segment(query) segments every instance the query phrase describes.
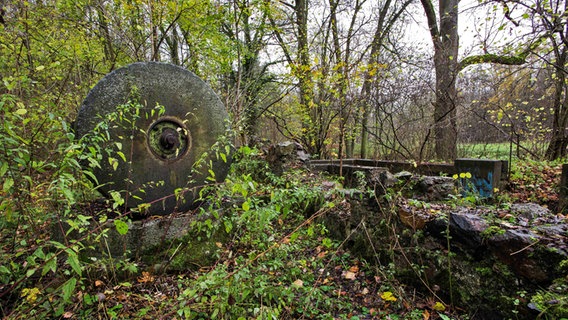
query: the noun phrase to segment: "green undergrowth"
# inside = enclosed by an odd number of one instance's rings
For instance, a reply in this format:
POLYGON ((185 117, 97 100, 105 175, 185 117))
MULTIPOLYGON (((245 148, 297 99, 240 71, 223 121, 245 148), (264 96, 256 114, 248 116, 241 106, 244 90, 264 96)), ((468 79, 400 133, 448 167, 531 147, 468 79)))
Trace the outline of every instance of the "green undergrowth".
MULTIPOLYGON (((357 319, 388 316, 392 319, 421 319, 427 310, 413 307, 407 291, 392 277, 393 273, 351 255, 344 245, 347 241, 331 239, 320 218, 338 207, 343 199, 334 187, 325 189, 322 176, 303 170, 292 170, 280 176, 274 176, 257 150, 244 147, 235 155, 236 161, 225 183, 202 188, 200 206, 191 213, 196 217, 190 228, 198 231, 187 236, 166 251, 167 260, 157 258, 150 264, 145 259, 111 256, 108 238, 111 230, 123 235, 129 232, 129 215, 120 205, 120 198, 106 200, 93 214, 76 211, 84 198, 61 198, 64 205, 37 207, 32 210, 15 210, 12 217, 2 216, 3 227, 12 232, 2 233, 0 277, 1 285, 0 295, 2 317, 9 319, 38 319, 55 318, 150 319, 155 318, 188 319, 357 319), (66 239, 55 239, 51 232, 61 219, 70 226, 66 239), (207 260, 194 261, 196 255, 207 255, 207 260)), ((61 197, 75 195, 78 182, 86 189, 92 188, 87 179, 79 174, 78 154, 67 151, 61 159, 69 167, 67 176, 72 183, 59 185, 61 197)), ((81 142, 70 137, 62 143, 81 153, 81 142)), ((96 163, 96 157, 86 160, 96 163)))
MULTIPOLYGON (((86 147, 82 139, 77 139, 64 119, 51 114, 36 135, 30 123, 40 116, 23 107, 15 97, 2 96, 2 107, 7 110, 1 130, 0 176, 2 180, 0 227, 0 314, 7 319, 95 318, 108 319, 299 319, 361 319, 378 318, 401 319, 445 319, 457 313, 452 308, 399 282, 395 264, 370 263, 351 254, 348 247, 355 236, 347 233, 343 238, 333 237, 322 221, 330 212, 339 217, 350 212, 345 192, 338 191, 339 181, 301 169, 295 169, 275 176, 259 150, 244 147, 236 152, 230 174, 224 183, 202 187, 198 206, 190 213, 192 232, 149 259, 136 259, 129 255, 118 257, 111 254, 110 231, 123 236, 129 233, 129 224, 134 216, 130 210, 122 207, 124 200, 120 192, 112 193, 109 199, 94 202, 97 192, 91 181, 95 179, 85 167, 99 167, 102 152, 115 154, 114 161, 129 160, 105 135, 104 124, 92 139, 99 142, 100 150, 86 147), (54 227, 66 236, 59 238, 54 236, 54 227), (64 230, 62 221, 70 228, 64 230)), ((558 315, 546 302, 560 299, 550 290, 544 290, 534 298, 533 305, 558 315)), ((385 245, 382 249, 389 257, 402 247, 385 245)), ((548 179, 535 173, 534 184, 541 184, 548 179)), ((393 205, 399 193, 388 194, 393 205)), ((391 220, 380 221, 389 231, 391 220)), ((365 196, 370 193, 363 187, 357 193, 365 196)), ((398 236, 393 233, 390 244, 397 243, 398 236)), ((387 209, 394 222, 393 207, 387 209)))

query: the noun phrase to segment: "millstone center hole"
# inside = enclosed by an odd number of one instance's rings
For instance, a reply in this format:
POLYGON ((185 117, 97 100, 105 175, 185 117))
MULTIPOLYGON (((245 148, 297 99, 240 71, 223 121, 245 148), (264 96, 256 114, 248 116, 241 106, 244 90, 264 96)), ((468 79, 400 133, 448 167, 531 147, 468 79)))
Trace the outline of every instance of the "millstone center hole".
POLYGON ((151 125, 147 133, 148 145, 151 152, 161 160, 170 160, 179 158, 185 155, 190 146, 191 141, 190 140, 189 132, 185 127, 182 122, 175 118, 169 117, 166 117, 159 119, 151 125))

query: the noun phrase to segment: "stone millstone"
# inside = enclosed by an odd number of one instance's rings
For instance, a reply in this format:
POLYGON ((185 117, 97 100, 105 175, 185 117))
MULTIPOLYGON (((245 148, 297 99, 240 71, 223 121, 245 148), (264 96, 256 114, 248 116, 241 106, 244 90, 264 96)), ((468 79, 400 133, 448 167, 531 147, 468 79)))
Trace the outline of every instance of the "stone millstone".
POLYGON ((101 153, 100 167, 93 170, 102 193, 107 195, 113 191, 120 191, 128 207, 135 207, 144 203, 152 204, 146 214, 161 215, 188 210, 195 199, 195 191, 206 183, 210 168, 215 174, 215 180, 223 181, 230 165, 216 156, 210 150, 220 136, 225 133, 225 125, 228 115, 222 102, 208 85, 191 72, 180 67, 165 63, 145 62, 131 64, 107 74, 89 93, 80 108, 76 122, 77 135, 81 137, 93 132, 102 119, 117 112, 117 107, 135 101, 142 105, 134 126, 127 121, 109 124, 108 132, 110 137, 103 147, 119 148, 126 158, 124 162, 118 154, 101 153), (204 166, 194 169, 194 165, 207 151, 210 155, 204 159, 206 164, 213 163, 211 168, 204 166), (164 113, 152 112, 157 105, 163 106, 164 113))

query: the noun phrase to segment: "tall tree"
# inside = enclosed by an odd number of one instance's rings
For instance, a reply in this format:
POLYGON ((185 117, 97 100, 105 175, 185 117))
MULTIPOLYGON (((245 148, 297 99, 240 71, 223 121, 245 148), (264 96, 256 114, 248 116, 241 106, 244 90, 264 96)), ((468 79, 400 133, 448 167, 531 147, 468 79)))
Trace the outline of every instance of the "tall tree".
POLYGON ((367 158, 368 140, 369 130, 368 125, 370 109, 370 101, 373 79, 373 75, 377 73, 377 68, 379 64, 380 49, 384 45, 384 41, 390 33, 395 23, 399 20, 406 9, 414 0, 397 1, 387 0, 382 3, 376 23, 374 35, 370 44, 370 52, 368 60, 368 66, 363 76, 363 82, 360 95, 362 104, 361 129, 361 147, 360 158, 367 158))
POLYGON ((515 26, 520 27, 530 31, 524 35, 524 48, 516 57, 508 58, 500 57, 499 63, 512 64, 519 64, 524 61, 529 53, 533 54, 543 63, 552 69, 553 94, 550 103, 553 113, 553 119, 549 143, 546 153, 546 157, 551 160, 565 157, 568 153, 568 85, 567 81, 568 67, 568 1, 564 0, 486 0, 485 3, 492 5, 500 5, 503 9, 504 16, 515 26))
POLYGON ((311 154, 317 156, 321 156, 324 151, 325 145, 325 139, 320 138, 325 131, 321 121, 322 116, 321 109, 316 106, 315 95, 314 81, 311 64, 308 28, 309 0, 295 0, 294 3, 290 3, 282 2, 282 13, 286 10, 290 11, 288 20, 278 22, 274 17, 274 13, 270 13, 270 20, 273 27, 275 36, 282 50, 293 77, 297 79, 298 101, 300 108, 300 112, 302 131, 302 135, 298 137, 311 154), (292 45, 285 38, 291 34, 283 34, 282 30, 291 22, 293 29, 289 30, 295 38, 292 45))
POLYGON ((276 27, 275 35, 287 61, 287 65, 296 83, 297 100, 301 114, 302 134, 293 136, 306 145, 313 155, 324 157, 332 154, 352 156, 357 127, 361 118, 359 111, 362 99, 359 92, 362 81, 361 76, 368 71, 370 75, 366 85, 369 89, 373 80, 372 75, 376 73, 378 54, 374 55, 374 60, 369 58, 369 34, 375 33, 375 19, 380 19, 377 23, 381 43, 374 46, 379 48, 388 34, 392 26, 410 0, 405 1, 400 5, 394 1, 385 1, 378 4, 364 0, 359 0, 348 3, 334 0, 320 2, 317 10, 313 10, 315 2, 310 2, 312 12, 304 10, 305 0, 292 3, 281 2, 278 21, 271 17, 272 24, 276 27), (304 19, 308 13, 312 16, 321 15, 322 19, 304 19), (304 30, 309 24, 309 34, 304 30))
POLYGON ((271 10, 270 6, 261 0, 232 0, 228 6, 229 18, 222 29, 234 45, 235 53, 234 70, 231 70, 228 83, 228 104, 234 121, 240 123, 240 144, 253 144, 257 142, 260 128, 259 120, 266 106, 272 103, 271 99, 264 99, 268 96, 263 92, 269 83, 273 82, 274 78, 269 71, 269 67, 276 62, 260 58, 267 46, 270 28, 268 17, 268 10, 271 10))
POLYGON ((501 1, 507 13, 516 8, 524 10, 522 18, 529 18, 534 28, 533 31, 537 38, 547 42, 544 52, 536 52, 537 56, 544 62, 553 68, 554 94, 551 102, 553 110, 553 119, 551 136, 548 148, 546 152, 546 157, 551 160, 561 158, 567 156, 568 138, 568 85, 567 81, 568 69, 568 1, 564 0, 533 0, 531 1, 510 1, 510 3, 516 7, 510 8, 507 4, 509 1, 501 1))
POLYGON ((456 96, 457 98, 456 83, 456 78, 458 70, 458 50, 459 46, 458 35, 458 6, 459 0, 439 0, 439 24, 432 0, 421 0, 427 20, 431 37, 434 47, 434 62, 436 77, 436 82, 435 89, 436 99, 434 103, 434 128, 435 152, 437 157, 444 160, 455 159, 457 152, 456 96))
POLYGON ((529 50, 525 50, 515 55, 498 55, 485 52, 484 54, 468 56, 458 61, 459 38, 458 33, 458 8, 459 0, 438 0, 439 22, 432 0, 421 0, 427 20, 434 49, 434 64, 436 77, 434 111, 434 122, 433 126, 436 157, 442 160, 454 160, 457 154, 457 125, 456 116, 457 100, 456 79, 459 72, 469 65, 483 63, 493 63, 509 65, 524 64, 529 50))

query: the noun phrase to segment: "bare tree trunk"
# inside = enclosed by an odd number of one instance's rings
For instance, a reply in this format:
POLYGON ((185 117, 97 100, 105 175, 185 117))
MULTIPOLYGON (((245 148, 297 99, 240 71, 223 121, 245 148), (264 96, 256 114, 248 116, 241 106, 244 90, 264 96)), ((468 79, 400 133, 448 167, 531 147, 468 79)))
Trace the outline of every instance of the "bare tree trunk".
MULTIPOLYGON (((391 0, 386 0, 383 4, 383 6, 380 11, 374 36, 370 48, 370 57, 369 64, 373 65, 377 62, 378 56, 385 37, 390 31, 395 22, 399 19, 412 0, 406 0, 397 7, 394 8, 394 12, 391 12, 393 5, 391 0)), ((361 122, 361 147, 360 158, 367 158, 368 140, 369 133, 368 124, 371 106, 369 102, 371 94, 372 84, 372 79, 371 72, 368 71, 364 76, 364 80, 361 92, 362 109, 361 122)))
MULTIPOLYGON (((362 8, 362 4, 366 1, 355 0, 354 8, 347 34, 345 41, 344 52, 342 56, 342 48, 340 44, 340 40, 337 22, 337 17, 336 13, 339 1, 335 0, 329 0, 331 10, 330 15, 330 23, 333 39, 333 45, 336 64, 340 66, 340 77, 337 83, 337 88, 338 96, 336 100, 339 116, 339 136, 338 157, 343 160, 344 154, 343 149, 350 149, 345 145, 349 143, 346 138, 346 127, 351 117, 353 108, 347 102, 347 93, 349 85, 349 75, 351 60, 351 44, 358 14, 362 8)), ((347 152, 349 157, 349 152, 347 152)))
POLYGON ((320 133, 320 125, 318 109, 315 105, 314 100, 313 84, 310 67, 308 29, 308 0, 296 0, 294 9, 296 17, 297 38, 298 52, 298 63, 296 72, 298 76, 298 82, 300 99, 300 103, 307 112, 304 116, 303 127, 306 132, 304 140, 305 146, 311 154, 320 157, 322 152, 322 145, 317 137, 320 133))
POLYGON ((434 62, 436 74, 436 99, 434 103, 434 136, 436 156, 442 160, 454 160, 457 154, 457 134, 456 111, 456 99, 457 95, 456 84, 456 78, 459 66, 457 57, 459 44, 457 31, 458 21, 458 4, 459 0, 439 0, 439 12, 440 18, 439 29, 437 21, 436 13, 430 0, 421 0, 425 11, 435 51, 434 56, 434 62))
POLYGON ((102 33, 104 49, 105 59, 109 62, 111 66, 110 70, 113 70, 116 59, 116 54, 113 45, 113 40, 111 36, 110 29, 108 23, 108 17, 106 16, 106 12, 103 1, 98 1, 95 3, 95 7, 99 21, 99 26, 101 34, 102 33))
POLYGON ((568 1, 564 1, 564 6, 557 4, 555 11, 547 10, 539 10, 541 14, 547 13, 553 16, 553 19, 547 19, 544 16, 541 20, 549 27, 550 31, 547 35, 552 45, 555 59, 553 64, 556 76, 555 81, 555 92, 553 104, 554 112, 552 134, 550 142, 546 152, 546 159, 553 160, 567 156, 568 138, 568 86, 566 83, 568 52, 568 24, 565 19, 561 19, 555 18, 559 15, 565 14, 568 9, 568 1), (553 24, 547 23, 553 20, 553 24))
POLYGON ((554 112, 552 134, 550 142, 546 152, 546 159, 553 160, 567 156, 568 138, 568 132, 566 132, 568 127, 568 89, 566 85, 566 72, 565 68, 567 60, 567 47, 563 45, 561 50, 557 45, 554 51, 555 51, 556 58, 555 69, 556 78, 555 81, 555 91, 553 104, 554 112))
POLYGON ((171 30, 171 35, 169 36, 165 35, 166 31, 162 29, 161 31, 165 36, 165 40, 169 50, 170 55, 171 63, 175 65, 180 65, 179 46, 179 37, 178 32, 177 25, 174 25, 171 30))
POLYGON ((153 0, 149 0, 148 2, 149 14, 148 12, 149 17, 151 33, 151 60, 154 61, 160 61, 159 47, 158 32, 158 28, 157 24, 155 20, 155 15, 156 17, 154 10, 155 10, 153 0))
MULTIPOLYGON (((363 105, 362 109, 361 128, 361 143, 360 158, 367 158, 368 140, 368 122, 370 105, 369 101, 371 90, 371 72, 366 72, 364 78, 364 82, 361 91, 362 101, 363 105)), ((386 15, 390 6, 391 0, 386 0, 380 13, 372 43, 371 42, 370 60, 370 64, 375 63, 384 38, 384 23, 386 15)))

